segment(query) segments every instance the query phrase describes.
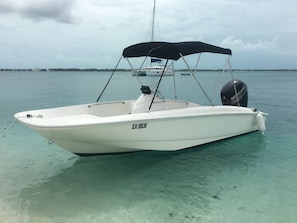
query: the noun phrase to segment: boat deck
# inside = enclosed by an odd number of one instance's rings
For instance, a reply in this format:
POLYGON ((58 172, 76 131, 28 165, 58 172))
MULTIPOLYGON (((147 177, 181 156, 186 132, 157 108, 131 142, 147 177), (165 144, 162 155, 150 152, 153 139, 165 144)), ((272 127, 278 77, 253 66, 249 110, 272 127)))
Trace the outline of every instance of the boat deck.
MULTIPOLYGON (((91 109, 88 113, 96 116, 103 117, 122 115, 135 113, 133 111, 134 105, 135 107, 136 102, 135 100, 131 101, 125 101, 106 103, 102 103, 92 104, 87 107, 91 109)), ((198 107, 202 105, 184 101, 170 100, 163 100, 165 101, 158 102, 154 102, 151 111, 169 110, 176 109, 191 107, 198 107)), ((148 108, 143 112, 149 112, 148 108)))
MULTIPOLYGON (((131 119, 131 115, 137 113, 140 115, 142 114, 146 114, 149 112, 148 107, 142 112, 132 112, 136 102, 138 101, 132 100, 127 101, 107 102, 92 104, 88 104, 55 108, 38 110, 27 111, 18 113, 14 116, 18 119, 31 126, 36 126, 43 127, 41 126, 56 127, 74 126, 85 125, 89 125, 101 123, 120 121, 131 119)), ((154 102, 152 108, 150 112, 167 110, 167 111, 193 107, 197 107, 202 106, 197 104, 183 101, 169 100, 163 100, 160 102, 154 102)), ((135 114, 133 117, 136 118, 135 114)))

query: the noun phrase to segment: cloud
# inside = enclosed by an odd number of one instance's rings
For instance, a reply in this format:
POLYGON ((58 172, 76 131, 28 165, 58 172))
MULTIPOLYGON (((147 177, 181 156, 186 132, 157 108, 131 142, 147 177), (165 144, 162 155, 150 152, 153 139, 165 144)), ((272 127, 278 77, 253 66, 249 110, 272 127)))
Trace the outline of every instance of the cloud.
POLYGON ((24 17, 39 21, 40 20, 48 19, 63 23, 74 23, 75 19, 72 13, 72 9, 75 3, 75 0, 13 0, 15 1, 0 0, 0 13, 13 13, 18 14, 24 17))
POLYGON ((255 42, 245 41, 239 38, 235 38, 233 35, 227 37, 221 42, 221 46, 228 47, 232 49, 235 49, 239 51, 257 51, 261 50, 272 51, 277 48, 277 44, 279 37, 275 37, 270 41, 259 39, 256 41, 255 42))
MULTIPOLYGON (((0 0, 0 25, 1 33, 0 44, 3 49, 0 53, 1 66, 6 67, 26 66, 53 67, 57 66, 82 67, 113 67, 115 62, 108 58, 117 59, 123 48, 131 44, 150 40, 153 1, 121 0, 114 1, 98 0, 0 0)), ((275 66, 284 67, 296 67, 297 46, 295 42, 297 32, 295 28, 297 22, 296 11, 296 0, 271 1, 265 0, 258 1, 252 4, 247 0, 236 1, 230 0, 222 1, 210 0, 206 3, 202 0, 186 0, 187 4, 182 1, 174 0, 157 1, 155 24, 156 32, 155 39, 163 41, 186 41, 197 40, 232 49, 233 57, 236 67, 259 67, 266 68, 275 66)))

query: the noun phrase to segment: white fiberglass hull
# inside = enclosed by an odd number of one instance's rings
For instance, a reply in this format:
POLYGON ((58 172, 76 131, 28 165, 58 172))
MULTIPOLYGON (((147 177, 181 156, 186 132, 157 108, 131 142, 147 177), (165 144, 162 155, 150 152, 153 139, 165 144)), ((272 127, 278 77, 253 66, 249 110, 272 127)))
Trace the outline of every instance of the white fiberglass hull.
POLYGON ((73 153, 83 155, 89 155, 111 153, 117 153, 146 150, 174 151, 219 140, 247 133, 258 130, 265 131, 265 124, 266 114, 247 108, 231 106, 200 106, 183 102, 183 107, 172 109, 157 110, 148 112, 138 113, 131 113, 131 107, 135 101, 126 101, 124 102, 106 103, 91 105, 81 105, 50 109, 38 110, 17 113, 15 116, 19 121, 33 129, 46 138, 58 145, 73 153))

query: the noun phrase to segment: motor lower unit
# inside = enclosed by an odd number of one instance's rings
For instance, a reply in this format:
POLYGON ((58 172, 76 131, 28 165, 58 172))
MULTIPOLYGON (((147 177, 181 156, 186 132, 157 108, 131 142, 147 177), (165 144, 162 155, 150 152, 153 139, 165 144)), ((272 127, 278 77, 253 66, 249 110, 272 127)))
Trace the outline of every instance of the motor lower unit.
POLYGON ((247 86, 243 81, 239 80, 232 80, 224 85, 221 91, 221 100, 223 105, 239 106, 246 107, 247 107, 248 101, 248 91, 247 86))

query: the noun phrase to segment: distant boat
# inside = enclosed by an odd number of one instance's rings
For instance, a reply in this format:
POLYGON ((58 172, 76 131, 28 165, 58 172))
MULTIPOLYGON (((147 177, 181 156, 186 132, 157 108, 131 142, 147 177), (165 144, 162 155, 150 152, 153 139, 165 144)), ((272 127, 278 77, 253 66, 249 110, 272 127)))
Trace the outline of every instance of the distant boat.
POLYGON ((135 76, 146 76, 146 70, 141 69, 141 70, 134 69, 133 71, 132 69, 132 75, 135 76))
MULTIPOLYGON (((154 57, 151 57, 150 62, 150 66, 143 68, 145 69, 134 70, 132 74, 134 76, 160 76, 163 72, 164 68, 165 69, 164 76, 171 76, 174 74, 174 70, 169 68, 166 68, 166 70, 164 65, 155 65, 162 63, 162 59, 154 57)), ((155 12, 156 0, 154 0, 153 11, 152 21, 151 34, 151 42, 154 42, 154 38, 155 22, 155 12)))
POLYGON ((173 75, 173 70, 168 68, 164 68, 166 67, 162 65, 157 65, 159 66, 154 66, 146 67, 145 69, 147 77, 148 76, 158 76, 162 75, 163 71, 165 76, 169 76, 173 75))
POLYGON ((190 75, 190 73, 181 73, 181 75, 185 76, 190 75))

